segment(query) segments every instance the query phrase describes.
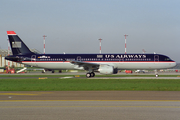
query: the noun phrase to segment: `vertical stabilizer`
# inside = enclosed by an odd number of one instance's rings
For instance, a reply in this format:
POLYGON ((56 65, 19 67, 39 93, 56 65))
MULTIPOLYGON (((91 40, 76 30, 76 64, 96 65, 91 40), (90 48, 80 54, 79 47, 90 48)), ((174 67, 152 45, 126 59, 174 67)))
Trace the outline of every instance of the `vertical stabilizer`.
POLYGON ((7 36, 8 34, 9 41, 13 55, 24 54, 32 54, 32 53, 29 49, 24 43, 18 36, 14 31, 7 31, 7 36))

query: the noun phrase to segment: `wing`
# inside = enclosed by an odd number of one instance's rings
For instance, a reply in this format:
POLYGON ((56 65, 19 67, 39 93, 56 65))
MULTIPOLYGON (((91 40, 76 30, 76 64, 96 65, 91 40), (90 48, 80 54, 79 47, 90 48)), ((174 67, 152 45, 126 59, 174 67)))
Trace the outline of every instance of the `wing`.
POLYGON ((75 65, 78 65, 79 67, 83 67, 85 71, 86 70, 98 70, 98 69, 100 65, 101 64, 93 63, 86 62, 80 61, 71 61, 69 62, 75 65))

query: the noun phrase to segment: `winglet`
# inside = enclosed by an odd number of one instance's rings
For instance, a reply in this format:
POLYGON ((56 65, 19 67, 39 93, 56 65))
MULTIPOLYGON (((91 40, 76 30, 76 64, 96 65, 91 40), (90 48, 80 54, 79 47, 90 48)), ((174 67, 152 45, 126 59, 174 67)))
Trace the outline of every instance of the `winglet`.
POLYGON ((7 31, 7 34, 10 35, 15 35, 17 34, 13 31, 7 31))

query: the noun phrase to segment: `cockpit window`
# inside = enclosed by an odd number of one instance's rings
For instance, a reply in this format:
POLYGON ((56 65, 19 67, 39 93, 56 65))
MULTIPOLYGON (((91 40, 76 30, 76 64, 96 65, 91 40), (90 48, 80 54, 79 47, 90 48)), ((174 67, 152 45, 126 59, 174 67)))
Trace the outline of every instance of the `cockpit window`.
POLYGON ((170 61, 170 58, 165 58, 165 61, 170 61))

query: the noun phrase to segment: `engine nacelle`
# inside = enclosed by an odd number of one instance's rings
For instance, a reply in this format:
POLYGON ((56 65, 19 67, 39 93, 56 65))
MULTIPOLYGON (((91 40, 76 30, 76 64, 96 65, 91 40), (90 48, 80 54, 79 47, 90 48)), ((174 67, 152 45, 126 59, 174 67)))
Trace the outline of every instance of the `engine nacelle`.
POLYGON ((99 69, 97 70, 102 74, 117 74, 117 69, 114 69, 114 67, 109 65, 100 65, 99 69))

